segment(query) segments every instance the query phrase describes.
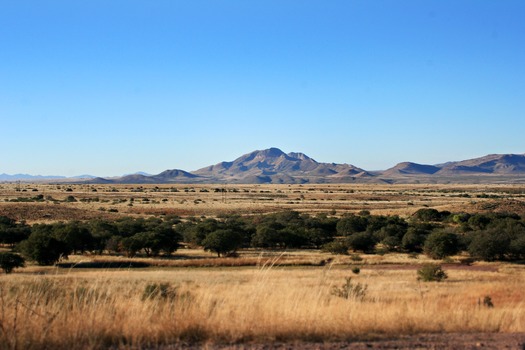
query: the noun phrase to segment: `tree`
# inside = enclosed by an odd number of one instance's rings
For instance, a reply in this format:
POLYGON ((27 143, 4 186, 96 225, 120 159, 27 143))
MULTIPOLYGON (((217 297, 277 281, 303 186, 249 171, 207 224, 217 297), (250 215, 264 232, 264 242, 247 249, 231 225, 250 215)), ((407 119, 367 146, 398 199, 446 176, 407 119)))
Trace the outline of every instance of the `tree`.
POLYGON ((401 242, 402 248, 406 251, 411 252, 415 252, 419 253, 423 250, 423 246, 429 232, 423 228, 411 226, 404 235, 401 242))
POLYGON ((28 238, 31 232, 31 228, 24 223, 18 223, 14 220, 4 216, 0 216, 0 243, 7 244, 13 246, 18 243, 28 238))
POLYGON ((442 259, 449 256, 459 253, 459 243, 457 235, 454 233, 442 230, 437 230, 430 234, 425 241, 423 249, 424 253, 433 259, 442 259))
POLYGON ((9 252, 0 252, 0 268, 7 274, 11 273, 12 272, 14 268, 23 267, 25 266, 25 259, 21 256, 17 254, 9 252))
POLYGON ((374 248, 377 242, 374 238, 373 234, 369 232, 358 232, 360 233, 355 233, 347 237, 347 242, 350 248, 354 250, 358 250, 367 253, 373 251, 374 248))
POLYGON ((365 231, 367 229, 368 221, 367 217, 363 216, 358 216, 351 214, 343 217, 338 221, 336 226, 337 234, 341 236, 346 236, 350 235, 354 233, 361 232, 365 231))
POLYGON ((241 246, 243 241, 243 237, 239 233, 229 229, 219 229, 208 234, 202 242, 202 244, 205 250, 216 252, 220 258, 220 256, 229 255, 233 253, 241 246))
POLYGON ((75 254, 79 252, 83 254, 86 251, 92 250, 94 246, 94 241, 93 237, 91 233, 86 226, 78 221, 73 221, 65 223, 60 223, 53 225, 54 237, 58 240, 63 242, 67 244, 69 250, 73 251, 75 254))
POLYGON ((120 240, 120 246, 119 248, 123 250, 129 258, 130 257, 134 257, 137 253, 138 252, 144 248, 144 244, 145 238, 139 233, 136 234, 130 237, 125 237, 120 240))
POLYGON ((477 258, 487 261, 502 260, 510 251, 510 243, 511 241, 509 235, 505 232, 497 230, 487 230, 483 231, 477 232, 472 236, 472 240, 468 247, 468 251, 471 256, 477 258))
POLYGON ((415 220, 427 222, 433 222, 442 221, 447 218, 450 214, 451 213, 447 211, 439 212, 438 210, 431 208, 422 208, 417 211, 412 215, 415 220))
POLYGON ((276 222, 265 222, 260 224, 256 228, 256 232, 252 238, 252 244, 254 247, 267 248, 275 248, 279 246, 284 246, 285 243, 281 234, 283 227, 282 225, 276 222))
POLYGON ((112 237, 117 235, 118 231, 117 227, 114 224, 107 221, 99 220, 91 220, 88 225, 90 231, 93 239, 93 249, 99 253, 97 254, 102 254, 104 250, 107 246, 112 237))
POLYGON ((62 258, 67 258, 70 252, 67 247, 66 243, 60 241, 53 237, 52 227, 48 225, 34 225, 32 231, 32 232, 28 239, 20 243, 20 250, 24 256, 40 265, 52 265, 58 262, 62 258))

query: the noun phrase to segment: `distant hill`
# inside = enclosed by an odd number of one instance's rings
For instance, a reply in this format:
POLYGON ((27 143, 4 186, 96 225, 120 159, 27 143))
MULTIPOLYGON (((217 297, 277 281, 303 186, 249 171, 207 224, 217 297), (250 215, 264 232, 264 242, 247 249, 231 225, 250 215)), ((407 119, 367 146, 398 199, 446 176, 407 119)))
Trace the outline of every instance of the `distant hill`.
POLYGON ((0 174, 0 181, 40 181, 53 180, 64 179, 67 177, 63 176, 41 175, 18 174, 11 175, 3 173, 4 174, 0 174))
POLYGON ((483 157, 456 162, 452 162, 448 163, 441 168, 437 174, 442 175, 482 174, 503 175, 521 175, 525 174, 525 154, 491 154, 483 157))
POLYGON ((381 175, 386 176, 393 176, 416 175, 430 175, 434 174, 442 169, 437 166, 429 165, 425 165, 409 162, 402 162, 391 168, 385 171, 381 172, 381 175))
MULTIPOLYGON (((295 152, 285 153, 276 147, 263 150, 257 150, 243 155, 232 161, 225 161, 190 172, 178 169, 167 170, 153 176, 142 172, 113 178, 94 177, 76 182, 107 184, 167 184, 226 183, 253 184, 291 184, 314 183, 477 183, 525 183, 525 154, 494 154, 467 160, 450 162, 434 165, 419 164, 411 162, 402 162, 387 170, 370 172, 349 164, 325 163, 318 162, 303 153, 295 152)), ((14 181, 18 179, 24 181, 75 181, 75 179, 58 176, 50 177, 25 175, 21 174, 15 175, 1 174, 0 181, 14 181)))
POLYGON ((433 165, 425 165, 407 162, 400 163, 394 167, 384 171, 374 174, 392 183, 407 183, 411 182, 430 183, 525 183, 525 154, 493 154, 485 156, 461 161, 453 161, 441 164, 433 165))

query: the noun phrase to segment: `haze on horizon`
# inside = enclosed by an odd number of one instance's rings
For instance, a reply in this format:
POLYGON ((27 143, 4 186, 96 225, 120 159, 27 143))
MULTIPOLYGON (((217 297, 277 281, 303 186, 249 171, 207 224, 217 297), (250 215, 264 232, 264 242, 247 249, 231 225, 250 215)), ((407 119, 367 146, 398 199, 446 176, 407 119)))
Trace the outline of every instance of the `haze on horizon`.
POLYGON ((369 170, 387 169, 402 161, 432 164, 478 157, 491 153, 525 153, 525 64, 525 3, 521 1, 430 1, 282 0, 171 1, 117 0, 111 1, 9 0, 0 2, 0 117, 3 132, 0 141, 0 173, 22 173, 73 176, 83 174, 110 176, 145 171, 152 174, 175 168, 191 171, 222 161, 230 161, 248 152, 276 146, 286 152, 302 152, 320 162, 348 163, 369 170))

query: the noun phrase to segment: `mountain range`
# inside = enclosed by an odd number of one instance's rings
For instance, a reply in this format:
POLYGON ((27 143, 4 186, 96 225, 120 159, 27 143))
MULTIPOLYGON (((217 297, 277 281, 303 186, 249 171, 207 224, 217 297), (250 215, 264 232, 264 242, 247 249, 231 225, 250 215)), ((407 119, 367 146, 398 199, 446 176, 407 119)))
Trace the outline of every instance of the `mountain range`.
MULTIPOLYGON (((421 164, 410 162, 402 162, 391 168, 383 171, 368 171, 349 164, 326 163, 318 162, 303 153, 294 152, 286 153, 277 148, 253 151, 229 162, 223 162, 190 172, 178 169, 167 170, 155 175, 139 173, 113 178, 102 178, 98 177, 82 180, 83 183, 114 184, 194 184, 198 183, 263 184, 344 183, 505 183, 525 183, 525 154, 493 154, 478 158, 433 165, 421 164)), ((0 174, 0 180, 4 180, 0 174)), ((31 180, 25 177, 25 181, 31 180)))

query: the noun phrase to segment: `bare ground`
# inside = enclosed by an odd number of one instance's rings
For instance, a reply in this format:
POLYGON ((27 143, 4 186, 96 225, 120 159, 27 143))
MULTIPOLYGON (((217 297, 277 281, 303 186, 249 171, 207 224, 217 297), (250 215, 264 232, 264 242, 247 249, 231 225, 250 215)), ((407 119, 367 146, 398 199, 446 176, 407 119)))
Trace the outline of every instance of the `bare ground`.
POLYGON ((426 334, 407 336, 403 336, 396 339, 386 339, 366 341, 319 342, 284 342, 241 344, 176 344, 159 348, 165 350, 179 349, 186 350, 202 349, 215 350, 293 350, 297 349, 314 350, 330 350, 349 349, 353 350, 376 349, 446 349, 456 350, 465 349, 506 349, 525 350, 525 333, 512 333, 508 334, 504 333, 454 333, 450 334, 426 334))

